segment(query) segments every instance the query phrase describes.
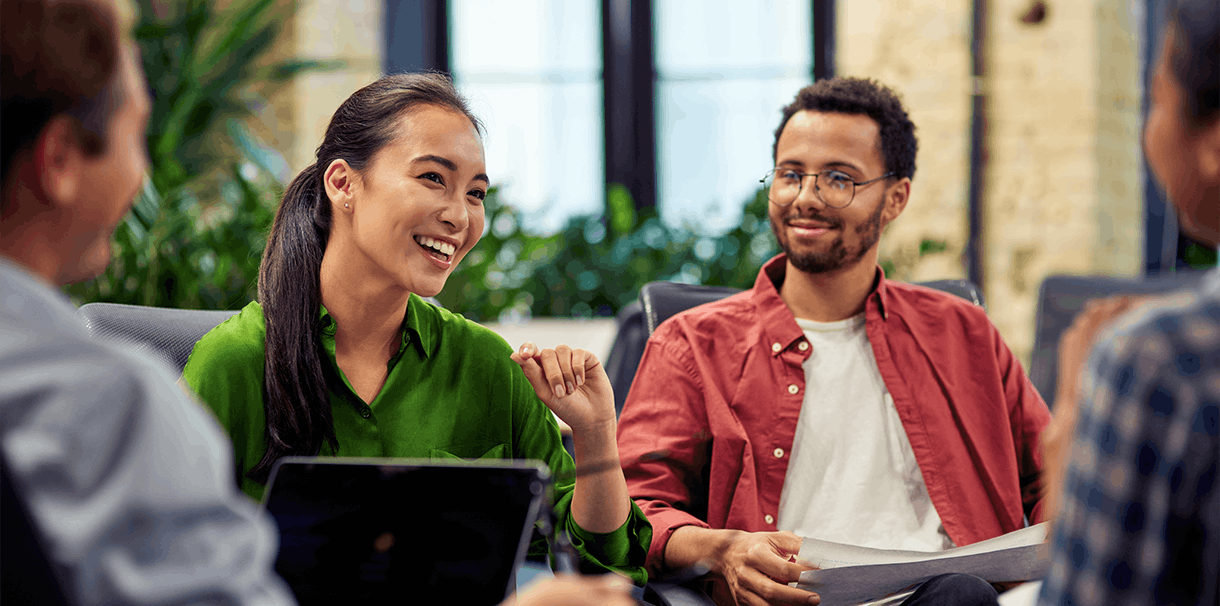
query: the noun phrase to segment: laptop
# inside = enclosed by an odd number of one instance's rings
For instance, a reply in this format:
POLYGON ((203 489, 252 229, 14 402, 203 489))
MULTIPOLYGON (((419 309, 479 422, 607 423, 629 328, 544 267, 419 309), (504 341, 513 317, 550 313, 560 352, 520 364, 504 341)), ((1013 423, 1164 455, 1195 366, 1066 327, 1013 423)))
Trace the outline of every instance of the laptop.
POLYGON ((325 457, 285 457, 274 466, 262 505, 275 520, 280 530, 280 548, 275 570, 286 580, 301 605, 349 603, 370 604, 442 603, 495 605, 515 589, 514 574, 526 555, 535 523, 546 504, 550 476, 544 464, 528 461, 438 462, 408 459, 361 459, 325 457))

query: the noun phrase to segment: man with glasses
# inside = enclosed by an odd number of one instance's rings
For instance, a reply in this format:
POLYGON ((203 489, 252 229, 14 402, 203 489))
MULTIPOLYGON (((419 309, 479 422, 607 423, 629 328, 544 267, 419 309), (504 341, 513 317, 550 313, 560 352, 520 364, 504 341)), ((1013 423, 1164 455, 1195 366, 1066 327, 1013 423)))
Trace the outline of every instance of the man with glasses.
MULTIPOLYGON (((647 566, 655 577, 709 567, 715 596, 719 603, 818 603, 815 594, 787 586, 806 568, 793 561, 802 536, 877 548, 935 551, 985 540, 1041 520, 1039 435, 1050 419, 1047 407, 981 308, 942 292, 887 280, 877 265, 877 245, 883 228, 900 215, 909 200, 917 146, 913 125, 893 91, 873 81, 849 78, 824 80, 803 89, 783 112, 773 149, 775 168, 762 179, 770 198, 769 221, 784 252, 764 265, 752 290, 680 314, 663 324, 650 339, 619 423, 619 443, 629 488, 655 528, 647 566)), ((991 604, 997 594, 985 581, 966 575, 948 575, 926 582, 902 603, 991 604)))

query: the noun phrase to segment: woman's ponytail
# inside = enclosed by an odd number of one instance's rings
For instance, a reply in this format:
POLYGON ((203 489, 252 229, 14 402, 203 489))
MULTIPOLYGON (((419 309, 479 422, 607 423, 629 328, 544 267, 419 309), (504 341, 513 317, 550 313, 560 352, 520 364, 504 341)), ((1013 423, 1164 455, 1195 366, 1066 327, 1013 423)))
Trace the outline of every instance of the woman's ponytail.
POLYGON ((295 455, 317 456, 325 442, 338 449, 322 362, 320 307, 320 268, 331 225, 331 209, 323 188, 321 171, 315 163, 300 173, 288 187, 276 215, 260 266, 258 292, 266 323, 264 396, 266 453, 247 475, 258 482, 266 482, 273 465, 280 457, 295 455))

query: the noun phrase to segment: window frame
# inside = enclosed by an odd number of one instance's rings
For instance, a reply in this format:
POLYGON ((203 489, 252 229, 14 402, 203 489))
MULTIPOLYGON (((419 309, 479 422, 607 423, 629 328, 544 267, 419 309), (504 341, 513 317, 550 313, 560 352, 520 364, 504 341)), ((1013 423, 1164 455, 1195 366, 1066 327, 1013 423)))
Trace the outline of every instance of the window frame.
MULTIPOLYGON (((658 76, 654 60, 653 0, 601 0, 602 22, 602 59, 604 170, 605 187, 622 184, 630 193, 637 210, 650 212, 656 210, 658 185, 656 88, 658 76)), ((383 72, 430 70, 451 73, 448 0, 384 0, 383 72)), ((835 0, 811 0, 812 79, 834 77, 835 21, 835 0)))

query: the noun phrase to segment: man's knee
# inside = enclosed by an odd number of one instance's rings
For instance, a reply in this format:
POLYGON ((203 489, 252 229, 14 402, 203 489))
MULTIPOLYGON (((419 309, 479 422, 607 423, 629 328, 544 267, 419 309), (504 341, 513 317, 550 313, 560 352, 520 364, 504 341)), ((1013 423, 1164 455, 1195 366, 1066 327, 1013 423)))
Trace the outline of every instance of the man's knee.
POLYGON ((978 577, 967 574, 954 573, 936 576, 922 584, 910 598, 903 602, 903 606, 929 605, 936 604, 960 606, 990 606, 997 603, 997 592, 988 582, 978 577))

